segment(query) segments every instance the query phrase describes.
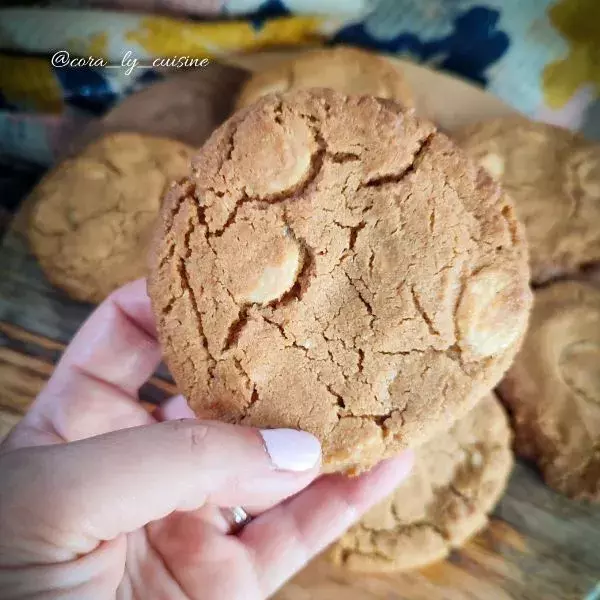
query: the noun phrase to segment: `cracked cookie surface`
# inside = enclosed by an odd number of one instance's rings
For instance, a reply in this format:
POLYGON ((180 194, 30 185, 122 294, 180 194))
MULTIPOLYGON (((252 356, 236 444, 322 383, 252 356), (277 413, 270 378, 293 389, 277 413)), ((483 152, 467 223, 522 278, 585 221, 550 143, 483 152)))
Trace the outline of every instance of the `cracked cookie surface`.
POLYGON ((504 491, 512 467, 511 434, 506 416, 496 397, 490 394, 484 398, 464 417, 453 425, 449 431, 438 435, 416 450, 415 465, 411 474, 390 496, 373 508, 330 549, 329 556, 334 563, 352 570, 373 571, 399 571, 418 568, 445 558, 452 549, 459 547, 487 524, 489 514, 504 491))
POLYGON ((547 124, 532 122, 522 118, 511 117, 494 119, 470 126, 454 135, 461 145, 495 178, 500 181, 515 203, 517 214, 524 224, 530 251, 532 277, 533 283, 541 283, 558 276, 578 270, 582 264, 600 260, 600 145, 585 141, 582 137, 567 130, 547 124))
POLYGON ((384 57, 367 51, 349 47, 338 47, 329 49, 311 51, 263 70, 253 75, 242 87, 236 103, 237 108, 245 108, 268 93, 280 93, 300 89, 328 87, 344 94, 370 95, 393 100, 408 108, 414 106, 413 94, 400 68, 384 57))
POLYGON ((429 123, 415 118, 393 102, 367 97, 348 97, 329 90, 313 90, 270 96, 237 113, 213 134, 195 159, 189 181, 173 187, 164 205, 151 260, 149 288, 165 358, 179 386, 198 416, 264 427, 291 427, 309 430, 323 442, 324 470, 358 472, 407 447, 418 445, 463 414, 500 379, 515 353, 525 329, 530 302, 526 247, 510 204, 493 181, 429 123))
POLYGON ((151 240, 162 198, 171 181, 188 173, 192 148, 172 140, 129 133, 118 133, 105 136, 87 147, 77 156, 64 161, 46 175, 32 193, 33 208, 28 228, 28 238, 32 249, 49 280, 77 300, 99 302, 121 285, 145 275, 147 246, 151 240))
POLYGON ((530 326, 521 350, 499 387, 499 394, 509 410, 515 432, 515 446, 518 453, 536 462, 550 486, 571 497, 600 502, 600 290, 593 283, 573 282, 555 283, 536 292, 530 326))

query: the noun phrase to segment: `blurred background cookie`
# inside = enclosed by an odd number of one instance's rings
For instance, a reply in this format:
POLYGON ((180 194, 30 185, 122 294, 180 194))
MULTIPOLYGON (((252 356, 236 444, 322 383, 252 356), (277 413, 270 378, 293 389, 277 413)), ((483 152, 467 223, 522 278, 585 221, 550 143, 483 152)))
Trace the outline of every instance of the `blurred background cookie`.
POLYGON ((500 181, 514 201, 519 218, 524 222, 531 255, 532 282, 541 283, 555 277, 578 270, 581 265, 600 259, 600 145, 585 141, 581 136, 557 127, 516 117, 495 119, 469 126, 455 134, 455 139, 495 178, 500 181))
POLYGON ((194 69, 184 72, 170 73, 162 80, 125 98, 101 118, 93 121, 78 135, 73 138, 61 154, 62 158, 70 157, 79 152, 92 142, 107 134, 124 131, 169 138, 194 146, 201 146, 218 125, 222 123, 231 112, 234 99, 242 82, 248 78, 248 73, 242 69, 224 65, 214 62, 207 68, 194 69))
POLYGON ((447 432, 439 434, 416 450, 415 465, 409 478, 390 496, 372 509, 331 548, 329 556, 333 562, 351 570, 374 572, 381 571, 400 571, 418 568, 445 558, 451 550, 460 546, 487 524, 488 516, 504 491, 512 466, 511 435, 506 416, 496 397, 489 394, 447 432))
POLYGON ((523 456, 536 462, 550 486, 571 497, 600 502, 600 289, 592 283, 578 282, 558 282, 536 292, 529 330, 522 348, 498 390, 511 414, 516 437, 516 450, 523 456))
POLYGON ((330 49, 311 51, 268 68, 252 76, 242 87, 236 103, 237 108, 247 107, 265 94, 315 87, 327 87, 346 94, 362 94, 395 100, 405 107, 412 107, 414 103, 413 94, 400 69, 382 56, 354 48, 346 47, 338 47, 330 49))
POLYGON ((148 286, 167 363, 182 392, 200 417, 264 427, 301 427, 318 436, 323 444, 324 470, 359 472, 402 449, 420 444, 461 416, 498 382, 513 358, 525 330, 531 300, 525 240, 507 197, 459 148, 430 124, 390 101, 316 89, 269 96, 235 114, 214 133, 195 158, 188 182, 172 189, 164 205, 148 286))
POLYGON ((30 245, 48 279, 77 300, 99 302, 116 288, 146 274, 146 251, 163 195, 171 182, 187 173, 192 149, 184 144, 167 139, 131 133, 113 133, 90 145, 80 154, 64 161, 46 175, 32 193, 30 214, 27 233, 30 245))

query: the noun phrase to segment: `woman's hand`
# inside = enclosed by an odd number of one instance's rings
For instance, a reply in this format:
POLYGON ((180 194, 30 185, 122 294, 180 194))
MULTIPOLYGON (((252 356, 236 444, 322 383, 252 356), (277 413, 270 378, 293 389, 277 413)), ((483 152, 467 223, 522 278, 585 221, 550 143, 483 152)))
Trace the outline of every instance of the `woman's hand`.
POLYGON ((135 282, 117 291, 94 312, 69 345, 53 376, 26 416, 0 447, 0 598, 66 598, 91 600, 109 598, 250 600, 267 597, 356 520, 369 507, 390 492, 407 474, 412 463, 409 454, 384 462, 363 477, 351 479, 337 475, 319 477, 320 446, 309 433, 286 429, 263 430, 194 419, 182 398, 177 396, 151 415, 138 402, 138 389, 151 375, 161 359, 144 281, 135 282), (255 518, 237 534, 231 534, 227 508, 240 505, 255 518))

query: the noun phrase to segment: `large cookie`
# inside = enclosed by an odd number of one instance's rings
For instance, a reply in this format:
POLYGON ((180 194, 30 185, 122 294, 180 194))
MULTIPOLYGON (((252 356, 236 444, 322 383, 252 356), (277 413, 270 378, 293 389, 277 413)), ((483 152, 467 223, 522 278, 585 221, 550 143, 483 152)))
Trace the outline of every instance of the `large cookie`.
POLYGON ((470 126, 455 134, 456 140, 494 176, 500 181, 514 201, 518 216, 524 222, 530 250, 532 278, 536 284, 566 273, 576 271, 581 265, 600 259, 600 145, 588 142, 579 136, 558 127, 514 117, 495 119, 470 126))
POLYGON ((146 253, 163 196, 171 181, 188 173, 192 149, 184 144, 167 139, 131 133, 113 133, 88 146, 78 155, 64 161, 46 175, 32 193, 32 210, 28 230, 30 244, 49 280, 77 300, 99 302, 120 285, 146 275, 146 253))
POLYGON ((411 474, 395 492, 372 509, 331 548, 329 556, 334 563, 352 570, 373 571, 401 571, 421 567, 445 558, 452 549, 459 547, 487 524, 489 514, 504 491, 512 467, 511 434, 504 411, 495 397, 491 395, 482 400, 447 432, 438 435, 416 450, 415 465, 411 474))
POLYGON ((394 100, 406 107, 412 107, 414 103, 413 94, 401 71, 387 59, 367 51, 348 47, 338 47, 329 49, 307 52, 259 72, 251 77, 242 87, 236 105, 239 109, 248 106, 264 95, 271 93, 319 87, 327 87, 346 94, 370 95, 394 100))
POLYGON ((578 282, 559 282, 536 292, 530 326, 522 348, 499 388, 499 393, 511 413, 516 439, 516 448, 519 453, 537 463, 549 485, 570 497, 600 501, 600 289, 592 283, 578 282))
POLYGON ((316 434, 323 444, 325 470, 359 471, 409 446, 418 445, 462 415, 497 382, 510 363, 525 330, 530 305, 526 245, 509 201, 492 180, 431 124, 418 119, 393 102, 370 97, 344 96, 329 89, 269 96, 235 115, 215 132, 196 157, 188 182, 173 188, 165 203, 151 263, 150 293, 167 362, 179 386, 199 416, 264 427, 298 427, 316 434))

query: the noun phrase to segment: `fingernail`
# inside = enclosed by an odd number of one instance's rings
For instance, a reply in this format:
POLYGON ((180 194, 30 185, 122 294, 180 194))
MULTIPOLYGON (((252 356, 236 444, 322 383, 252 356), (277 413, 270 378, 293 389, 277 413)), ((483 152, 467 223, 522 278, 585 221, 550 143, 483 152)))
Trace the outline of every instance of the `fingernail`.
POLYGON ((161 405, 157 415, 159 419, 164 421, 168 420, 187 419, 194 419, 195 415, 189 406, 185 398, 181 395, 173 396, 161 405))
POLYGON ((321 449, 319 440, 307 432, 291 429, 265 429, 260 431, 267 451, 274 466, 279 469, 293 471, 305 471, 314 467, 320 461, 321 449))

